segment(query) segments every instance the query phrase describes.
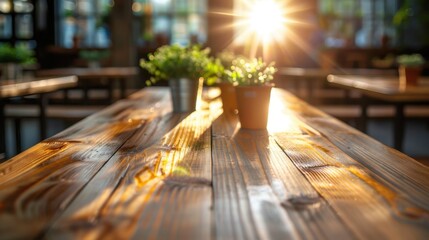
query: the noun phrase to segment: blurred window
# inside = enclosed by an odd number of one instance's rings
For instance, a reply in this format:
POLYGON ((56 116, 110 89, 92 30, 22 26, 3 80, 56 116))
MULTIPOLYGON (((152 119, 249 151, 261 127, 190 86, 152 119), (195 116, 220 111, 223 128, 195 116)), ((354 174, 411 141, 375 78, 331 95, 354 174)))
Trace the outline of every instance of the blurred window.
POLYGON ((36 46, 34 38, 34 8, 33 1, 27 0, 0 0, 0 42, 4 43, 8 43, 12 45, 21 44, 26 45, 31 48, 35 48, 36 46))
MULTIPOLYGON (((177 43, 183 45, 187 45, 191 43, 205 43, 207 37, 206 24, 207 0, 133 0, 132 10, 134 17, 133 27, 137 45, 142 46, 147 46, 166 43, 177 43)), ((68 48, 75 46, 82 47, 93 47, 104 48, 110 46, 109 28, 107 21, 113 2, 112 0, 59 0, 57 15, 57 39, 58 45, 68 48)))
POLYGON ((397 33, 393 24, 393 18, 398 8, 398 0, 343 0, 339 1, 335 0, 319 0, 319 23, 324 32, 324 45, 328 47, 359 47, 364 48, 379 47, 385 44, 396 45, 397 41, 397 33))
POLYGON ((176 43, 182 45, 188 45, 192 43, 198 43, 202 44, 206 42, 207 34, 207 0, 135 0, 133 6, 135 30, 137 38, 137 44, 141 46, 147 46, 166 43, 176 43))
POLYGON ((57 41, 58 45, 68 48, 75 47, 89 47, 106 48, 110 46, 108 19, 113 2, 112 0, 59 0, 58 2, 56 15, 57 41))

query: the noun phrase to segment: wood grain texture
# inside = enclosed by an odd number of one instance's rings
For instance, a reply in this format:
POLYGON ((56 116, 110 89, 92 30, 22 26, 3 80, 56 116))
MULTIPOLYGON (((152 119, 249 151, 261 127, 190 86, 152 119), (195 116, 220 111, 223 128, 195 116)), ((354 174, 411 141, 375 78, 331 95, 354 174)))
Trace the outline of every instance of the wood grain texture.
POLYGON ((429 239, 428 216, 429 173, 427 168, 410 158, 378 142, 321 112, 282 90, 273 90, 268 129, 259 131, 241 129, 236 115, 221 112, 220 100, 210 93, 205 95, 201 110, 190 114, 172 114, 168 88, 151 88, 140 91, 85 119, 53 137, 35 146, 0 166, 0 239, 42 238, 49 239, 330 239, 429 239))
MULTIPOLYGON (((240 129, 236 116, 224 114, 213 123, 213 188, 215 199, 216 235, 218 239, 295 239, 306 238, 329 239, 333 237, 346 238, 354 238, 351 233, 331 209, 327 203, 323 200, 277 144, 267 131, 254 131, 240 129)), ((284 136, 292 136, 297 134, 296 129, 300 127, 300 122, 295 122, 297 126, 289 128, 291 133, 283 132, 284 136)), ((312 130, 308 129, 301 129, 304 135, 312 130)))
MULTIPOLYGON (((83 238, 110 238, 169 239, 173 238, 186 239, 208 239, 211 235, 211 207, 212 203, 211 188, 211 135, 210 128, 211 122, 219 110, 208 111, 195 112, 183 120, 167 134, 162 130, 173 126, 166 116, 161 119, 166 122, 138 130, 86 186, 47 233, 46 237, 55 239, 64 237, 83 238), (153 144, 154 136, 146 133, 153 133, 161 139, 153 144), (200 228, 191 228, 198 225, 200 228)), ((175 114, 170 116, 179 120, 184 116, 175 114)))
MULTIPOLYGON (((275 138, 286 153, 319 193, 329 204, 354 233, 359 238, 365 239, 386 237, 390 239, 401 239, 409 237, 416 239, 424 239, 428 236, 427 227, 427 206, 421 206, 427 193, 426 186, 428 173, 425 169, 421 170, 421 165, 413 160, 371 139, 365 135, 329 117, 320 112, 318 116, 301 115, 301 119, 320 132, 317 136, 289 136, 282 134, 275 134, 275 138), (402 161, 403 167, 397 166, 399 170, 413 169, 414 173, 406 172, 410 179, 405 179, 402 171, 392 171, 392 165, 400 165, 402 161), (400 189, 386 181, 380 181, 379 175, 387 176, 387 180, 397 185, 402 185, 400 189), (364 165, 368 162, 372 163, 372 168, 368 168, 364 165), (359 155, 352 149, 361 149, 359 155), (323 125, 314 124, 323 121, 323 125), (402 159, 397 163, 394 159, 402 159), (422 202, 412 201, 413 198, 422 202), (385 226, 383 227, 370 227, 372 226, 385 226), (384 164, 378 164, 384 160, 384 164)), ((297 102, 302 110, 310 106, 297 102)), ((290 98, 290 96, 285 96, 285 100, 290 98)))
MULTIPOLYGON (((325 138, 347 155, 369 169, 371 176, 392 188, 402 196, 418 205, 427 211, 429 210, 429 168, 400 152, 387 146, 352 128, 344 123, 325 114, 313 108, 302 102, 298 103, 303 113, 297 112, 303 123, 317 130, 318 134, 325 138), (311 108, 314 114, 310 115, 306 114, 308 108, 311 108)), ((291 98, 290 94, 287 99, 291 98)))
MULTIPOLYGON (((335 147, 331 145, 322 138, 285 138, 277 137, 279 142, 295 164, 303 173, 321 195, 334 209, 337 213, 354 233, 362 239, 388 237, 389 239, 410 237, 414 239, 424 239, 426 232, 423 226, 418 225, 419 220, 415 221, 414 216, 407 217, 405 214, 398 213, 396 193, 389 188, 377 182, 368 174, 366 169, 359 164, 355 163, 335 147), (347 160, 351 162, 346 165, 337 160, 336 158, 340 159, 345 162, 347 160), (370 226, 386 226, 372 228, 370 226), (412 222, 417 224, 408 224, 412 222)), ((404 202, 405 206, 411 207, 411 211, 419 211, 412 205, 404 202)))
MULTIPOLYGON (((121 101, 109 108, 83 120, 65 131, 36 145, 18 156, 0 165, 0 197, 2 214, 0 216, 0 232, 5 232, 4 237, 9 238, 24 238, 37 236, 42 233, 54 218, 67 207, 72 200, 124 143, 129 138, 140 128, 162 111, 155 111, 147 115, 142 114, 148 106, 153 107, 148 98, 148 105, 144 105, 139 101, 121 101), (140 114, 136 115, 129 109, 136 109, 140 114), (29 230, 19 231, 23 228, 28 228, 29 230)), ((165 95, 161 93, 152 97, 153 104, 157 103, 159 108, 172 109, 165 95)))

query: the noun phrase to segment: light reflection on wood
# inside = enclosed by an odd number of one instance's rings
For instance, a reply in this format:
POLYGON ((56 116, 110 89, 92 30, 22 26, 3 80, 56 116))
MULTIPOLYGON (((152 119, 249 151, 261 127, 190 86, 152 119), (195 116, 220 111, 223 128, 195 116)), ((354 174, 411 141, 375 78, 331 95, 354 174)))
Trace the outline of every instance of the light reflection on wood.
POLYGON ((263 239, 267 238, 286 239, 426 239, 429 233, 427 226, 429 170, 408 157, 382 144, 317 110, 284 91, 274 89, 271 113, 275 121, 270 122, 268 130, 253 131, 241 129, 236 115, 222 113, 220 100, 205 99, 204 110, 190 114, 172 114, 168 89, 154 88, 141 91, 82 121, 0 166, 0 238, 53 238, 126 239, 131 238, 148 239, 169 238, 192 239, 263 239))
MULTIPOLYGON (((89 196, 91 192, 83 191, 76 200, 76 210, 85 201, 90 203, 92 208, 78 214, 74 213, 75 204, 71 206, 63 215, 62 224, 54 225, 48 236, 63 237, 65 229, 69 229, 77 222, 91 222, 91 218, 102 222, 102 226, 96 229, 82 230, 73 232, 75 237, 104 237, 107 232, 121 238, 135 236, 155 237, 163 233, 150 230, 149 221, 156 225, 162 223, 157 223, 156 217, 163 212, 155 205, 164 206, 165 202, 161 199, 175 199, 179 201, 185 201, 180 204, 180 209, 170 209, 177 212, 177 221, 185 219, 182 214, 188 214, 191 208, 195 208, 194 220, 186 218, 188 222, 210 221, 208 207, 211 198, 210 189, 211 184, 210 141, 209 129, 212 119, 216 118, 221 112, 220 108, 209 111, 196 111, 182 121, 173 129, 163 136, 161 140, 145 149, 140 153, 124 156, 118 153, 113 158, 89 184, 88 189, 97 189, 102 178, 110 178, 102 173, 117 168, 124 169, 120 179, 116 180, 116 188, 107 190, 108 194, 103 191, 97 194, 102 198, 91 200, 83 196, 89 196), (193 201, 201 199, 201 210, 193 201), (135 219, 136 213, 142 213, 141 218, 135 219), (152 215, 151 220, 145 220, 147 214, 152 215), (98 215, 94 215, 94 209, 99 209, 98 215), (108 227, 115 224, 114 230, 108 227), (126 160, 126 169, 118 166, 124 166, 126 160), (183 195, 184 193, 191 194, 191 196, 183 195), (122 219, 118 223, 116 219, 122 219)), ((203 238, 208 236, 208 229, 203 228, 199 231, 194 233, 203 238)), ((172 227, 178 226, 178 222, 171 222, 172 227)))

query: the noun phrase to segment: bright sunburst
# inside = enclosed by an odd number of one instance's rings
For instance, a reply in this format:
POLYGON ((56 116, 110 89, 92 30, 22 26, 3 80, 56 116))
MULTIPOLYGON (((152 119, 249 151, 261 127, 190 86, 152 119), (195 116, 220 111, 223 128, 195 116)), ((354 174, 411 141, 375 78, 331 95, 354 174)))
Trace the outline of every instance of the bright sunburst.
POLYGON ((248 16, 245 17, 244 22, 250 30, 252 32, 256 33, 259 38, 263 40, 263 42, 268 42, 272 40, 274 36, 284 33, 286 20, 280 4, 279 4, 273 0, 267 0, 265 1, 257 1, 250 7, 249 11, 248 16))
POLYGON ((264 58, 266 53, 275 45, 282 46, 287 39, 296 43, 301 48, 307 48, 307 46, 299 45, 304 41, 300 41, 300 37, 295 34, 293 28, 297 25, 305 25, 307 24, 293 19, 291 15, 309 9, 305 6, 293 6, 291 1, 285 0, 236 0, 234 10, 232 13, 220 11, 214 12, 214 14, 229 15, 235 16, 233 26, 222 26, 225 27, 233 27, 235 32, 234 45, 245 45, 245 54, 251 57, 255 57, 259 47, 262 47, 264 58))

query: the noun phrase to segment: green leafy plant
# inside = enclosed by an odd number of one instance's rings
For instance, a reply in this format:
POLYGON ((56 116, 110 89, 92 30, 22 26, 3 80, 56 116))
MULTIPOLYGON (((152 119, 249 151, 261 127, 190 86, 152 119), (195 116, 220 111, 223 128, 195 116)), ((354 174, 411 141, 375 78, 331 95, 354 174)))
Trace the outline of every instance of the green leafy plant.
POLYGON ((275 63, 273 62, 267 63, 257 58, 249 59, 241 57, 234 59, 230 68, 225 70, 225 75, 228 79, 228 80, 236 85, 265 85, 269 83, 273 79, 274 75, 277 70, 278 69, 274 67, 275 63))
POLYGON ((424 64, 425 63, 425 59, 423 58, 421 54, 415 54, 405 55, 405 54, 397 57, 396 60, 399 65, 406 66, 420 66, 424 64))
POLYGON ((203 77, 205 80, 206 84, 210 85, 214 84, 217 80, 221 78, 224 72, 224 68, 219 59, 217 58, 212 58, 211 60, 206 67, 203 77))
POLYGON ((22 44, 20 44, 15 47, 13 47, 9 44, 4 44, 0 45, 0 63, 10 63, 27 64, 31 64, 35 62, 35 58, 33 56, 33 51, 26 46, 22 44))
POLYGON ((201 49, 201 47, 197 45, 187 47, 183 47, 178 45, 165 45, 155 50, 155 52, 148 55, 148 60, 141 59, 140 66, 151 74, 151 78, 146 83, 150 85, 158 81, 163 80, 186 78, 197 80, 201 77, 203 77, 207 83, 212 83, 219 73, 219 62, 209 56, 210 50, 209 48, 201 49))
POLYGON ((108 57, 109 57, 110 53, 108 50, 82 50, 80 51, 79 52, 79 57, 88 61, 99 61, 108 57))

